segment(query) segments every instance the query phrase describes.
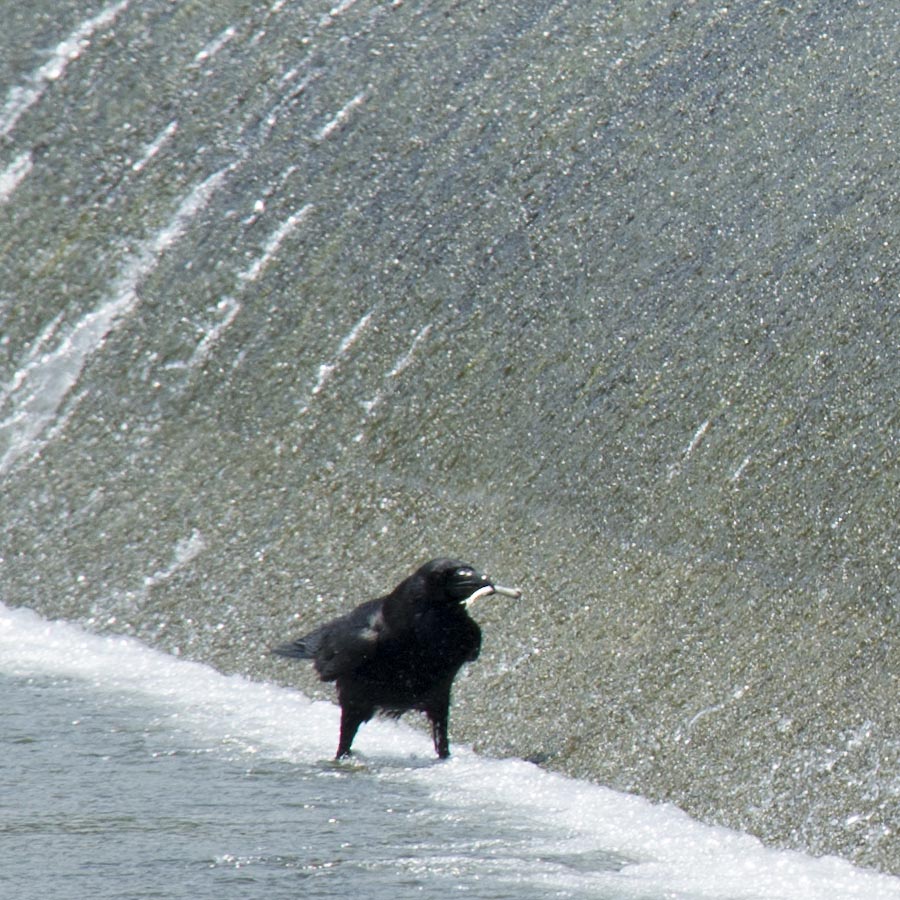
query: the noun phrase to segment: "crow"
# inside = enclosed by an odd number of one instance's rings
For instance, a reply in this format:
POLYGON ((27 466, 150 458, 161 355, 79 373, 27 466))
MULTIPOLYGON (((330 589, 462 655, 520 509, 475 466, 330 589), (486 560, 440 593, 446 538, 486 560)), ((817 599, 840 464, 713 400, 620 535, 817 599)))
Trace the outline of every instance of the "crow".
POLYGON ((494 593, 518 599, 522 592, 494 584, 468 564, 440 557, 425 564, 385 596, 365 602, 347 614, 326 623, 302 637, 272 648, 275 655, 312 660, 322 682, 335 681, 341 710, 340 737, 335 759, 348 758, 357 729, 378 711, 397 718, 408 710, 422 710, 430 721, 435 750, 440 759, 449 757, 448 722, 452 681, 463 664, 478 658, 481 644, 481 630, 466 609, 477 599, 494 593))

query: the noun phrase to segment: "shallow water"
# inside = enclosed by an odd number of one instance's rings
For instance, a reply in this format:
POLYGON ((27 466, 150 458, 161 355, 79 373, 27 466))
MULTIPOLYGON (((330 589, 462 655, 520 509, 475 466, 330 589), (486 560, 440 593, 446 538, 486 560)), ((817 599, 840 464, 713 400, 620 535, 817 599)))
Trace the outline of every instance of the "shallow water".
POLYGON ((4 818, 2 840, 5 872, 20 897, 215 897, 232 890, 246 897, 303 895, 388 897, 411 893, 437 896, 456 888, 487 897, 522 896, 547 896, 540 882, 572 882, 575 895, 582 891, 565 870, 572 865, 602 870, 607 859, 554 858, 554 840, 545 843, 536 824, 530 830, 502 820, 503 810, 487 821, 433 800, 423 786, 406 778, 407 768, 428 763, 417 759, 353 766, 292 762, 272 752, 233 748, 227 740, 203 740, 177 726, 178 711, 161 716, 153 703, 105 695, 83 683, 59 677, 5 678, 2 685, 7 699, 5 793, 13 801, 4 818))
POLYGON ((230 675, 153 650, 131 638, 92 635, 71 624, 47 622, 31 612, 0 607, 0 681, 3 690, 0 849, 8 895, 22 898, 229 897, 443 897, 458 893, 483 898, 590 897, 639 900, 801 900, 847 898, 898 900, 900 880, 854 868, 842 861, 765 850, 754 838, 698 824, 677 810, 542 771, 529 763, 486 759, 461 746, 447 764, 434 761, 427 736, 403 724, 375 721, 362 729, 356 760, 338 765, 329 760, 337 725, 337 707, 280 687, 230 675))

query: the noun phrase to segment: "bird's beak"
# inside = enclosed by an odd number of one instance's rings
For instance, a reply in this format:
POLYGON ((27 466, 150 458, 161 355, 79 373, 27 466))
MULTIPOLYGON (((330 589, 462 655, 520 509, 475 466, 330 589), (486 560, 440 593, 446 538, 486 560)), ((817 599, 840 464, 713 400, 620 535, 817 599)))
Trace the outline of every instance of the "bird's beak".
POLYGON ((472 606, 479 598, 495 594, 499 594, 514 599, 518 599, 522 596, 522 592, 517 588, 511 588, 499 585, 488 583, 477 590, 464 601, 464 605, 468 608, 472 606))

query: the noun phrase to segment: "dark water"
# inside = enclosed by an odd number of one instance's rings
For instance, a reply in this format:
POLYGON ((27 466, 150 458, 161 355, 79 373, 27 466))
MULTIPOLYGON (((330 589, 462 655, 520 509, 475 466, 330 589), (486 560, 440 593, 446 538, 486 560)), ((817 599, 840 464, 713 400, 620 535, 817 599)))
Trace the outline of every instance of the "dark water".
POLYGON ((123 632, 226 671, 317 688, 306 675, 266 657, 265 647, 321 616, 383 591, 427 557, 456 554, 527 591, 520 605, 484 604, 485 653, 457 690, 453 736, 495 756, 511 756, 678 805, 695 815, 785 845, 899 872, 900 770, 898 515, 898 124, 900 12, 895 4, 699 3, 233 2, 3 3, 0 64, 0 598, 103 631, 123 632))

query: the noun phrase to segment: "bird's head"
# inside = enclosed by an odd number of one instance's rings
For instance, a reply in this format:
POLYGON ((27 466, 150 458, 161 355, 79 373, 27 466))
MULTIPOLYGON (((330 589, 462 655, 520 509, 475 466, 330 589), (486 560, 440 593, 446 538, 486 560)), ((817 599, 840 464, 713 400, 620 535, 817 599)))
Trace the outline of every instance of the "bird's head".
POLYGON ((515 598, 521 597, 521 591, 497 585, 470 565, 453 559, 439 558, 427 563, 419 569, 417 575, 421 576, 432 591, 445 597, 449 601, 468 606, 480 597, 496 593, 515 598))

